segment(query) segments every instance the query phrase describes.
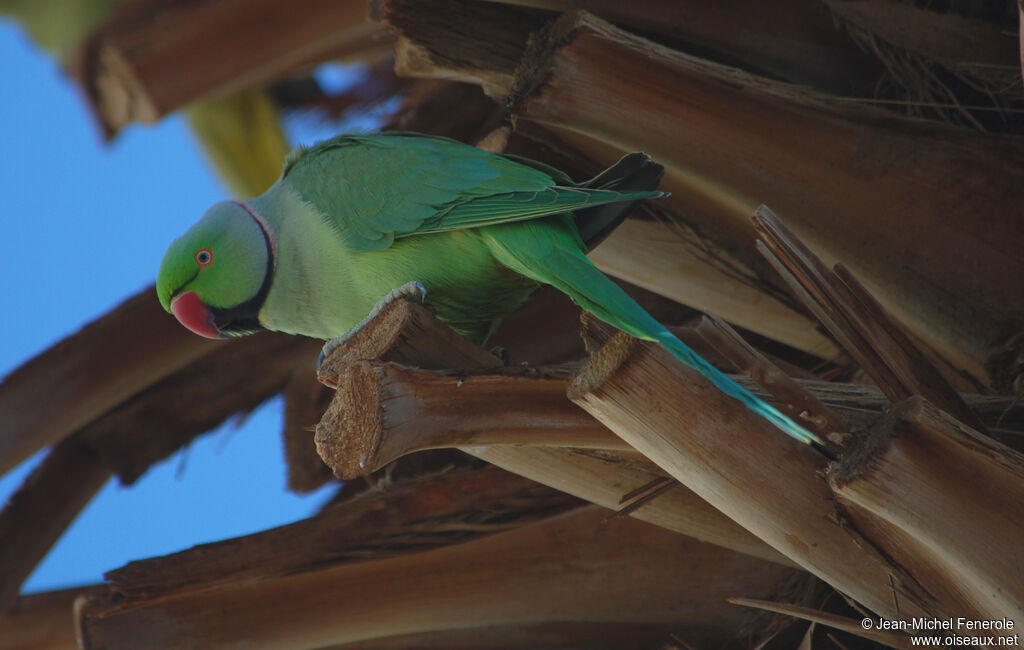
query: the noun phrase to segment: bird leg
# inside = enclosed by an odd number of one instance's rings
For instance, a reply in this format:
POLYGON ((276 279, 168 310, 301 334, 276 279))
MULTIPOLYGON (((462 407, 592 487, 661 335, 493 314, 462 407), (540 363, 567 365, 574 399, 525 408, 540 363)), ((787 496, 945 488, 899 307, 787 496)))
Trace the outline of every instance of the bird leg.
POLYGON ((511 356, 509 350, 501 346, 495 346, 489 352, 500 360, 501 360, 503 366, 511 366, 511 356))
POLYGON ((425 301, 427 294, 427 290, 424 284, 418 281, 412 281, 394 289, 379 301, 365 318, 343 335, 327 341, 318 356, 317 365, 318 371, 326 357, 338 347, 346 342, 371 321, 385 308, 398 299, 404 298, 421 302, 425 301))

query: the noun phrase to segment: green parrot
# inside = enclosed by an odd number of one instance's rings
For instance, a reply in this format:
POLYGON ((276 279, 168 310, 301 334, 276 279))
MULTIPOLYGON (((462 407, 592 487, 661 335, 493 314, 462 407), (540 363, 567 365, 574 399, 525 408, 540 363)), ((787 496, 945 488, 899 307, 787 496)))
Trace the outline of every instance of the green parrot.
POLYGON ((212 206, 197 224, 171 244, 162 262, 156 286, 160 303, 191 331, 214 339, 272 330, 332 340, 325 350, 357 329, 388 302, 410 294, 426 300, 442 321, 480 345, 486 342, 502 318, 514 310, 542 283, 553 285, 597 317, 638 338, 658 342, 679 359, 702 373, 719 388, 800 441, 822 443, 816 436, 734 382, 679 341, 588 260, 585 253, 614 229, 637 201, 666 195, 655 191, 664 169, 641 153, 630 154, 592 180, 578 184, 559 171, 535 161, 487 152, 453 140, 411 133, 391 132, 340 136, 288 154, 280 179, 259 197, 246 201, 223 201, 212 206))

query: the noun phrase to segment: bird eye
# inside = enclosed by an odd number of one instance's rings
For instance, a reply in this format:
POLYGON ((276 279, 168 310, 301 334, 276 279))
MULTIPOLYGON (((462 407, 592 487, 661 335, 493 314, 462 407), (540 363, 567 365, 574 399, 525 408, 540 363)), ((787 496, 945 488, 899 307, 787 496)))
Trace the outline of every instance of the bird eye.
POLYGON ((205 267, 210 265, 213 260, 213 254, 211 250, 207 248, 201 248, 195 254, 195 261, 199 267, 205 267))

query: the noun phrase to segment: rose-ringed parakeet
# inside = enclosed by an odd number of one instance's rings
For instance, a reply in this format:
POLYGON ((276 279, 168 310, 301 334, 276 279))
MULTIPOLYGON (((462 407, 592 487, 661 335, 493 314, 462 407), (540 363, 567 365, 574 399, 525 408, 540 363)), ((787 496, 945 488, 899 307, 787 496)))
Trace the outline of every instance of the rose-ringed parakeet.
POLYGON ((439 319, 482 345, 502 318, 519 306, 541 282, 552 285, 599 318, 638 338, 658 342, 683 362, 699 370, 718 387, 802 442, 820 442, 814 435, 734 382, 679 341, 588 260, 585 253, 616 226, 635 201, 664 195, 654 190, 664 170, 643 154, 631 154, 597 177, 580 185, 546 165, 481 150, 449 139, 408 133, 344 135, 288 154, 281 178, 261 196, 247 201, 223 201, 211 207, 201 220, 170 246, 159 271, 157 290, 162 305, 192 331, 207 337, 237 336, 264 329, 331 339, 353 330, 381 302, 408 293, 423 293, 439 319))

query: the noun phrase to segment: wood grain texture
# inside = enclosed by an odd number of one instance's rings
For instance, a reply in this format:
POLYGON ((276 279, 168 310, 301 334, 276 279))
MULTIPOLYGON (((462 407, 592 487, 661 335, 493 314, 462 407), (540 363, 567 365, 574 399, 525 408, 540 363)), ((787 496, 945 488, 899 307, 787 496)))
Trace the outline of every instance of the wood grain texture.
POLYGON ((654 462, 709 503, 787 557, 873 611, 891 617, 935 610, 935 602, 907 575, 837 524, 829 488, 819 476, 825 467, 824 458, 809 447, 787 437, 733 399, 720 392, 698 372, 680 363, 661 347, 619 335, 599 350, 574 380, 568 396, 654 462), (897 612, 891 596, 893 588, 900 592, 901 609, 897 612))
POLYGON ((757 205, 765 202, 785 216, 795 233, 830 264, 842 260, 910 330, 981 381, 990 378, 986 366, 992 347, 1017 331, 1024 317, 1024 299, 1015 280, 1024 275, 1024 262, 1016 248, 1023 231, 1015 215, 1024 149, 1017 141, 922 125, 918 122, 832 104, 824 97, 683 54, 633 35, 585 13, 564 16, 548 33, 534 37, 510 100, 518 118, 563 127, 629 150, 643 149, 689 183, 673 192, 686 199, 698 225, 718 231, 744 259, 752 256, 754 237, 744 222, 757 205), (976 215, 992 215, 982 225, 976 215))
POLYGON ((570 368, 536 368, 517 366, 486 371, 421 371, 390 363, 364 361, 346 366, 338 375, 337 394, 317 426, 315 441, 321 456, 340 478, 348 479, 374 472, 397 458, 416 451, 434 448, 500 445, 568 447, 632 451, 622 440, 570 402, 565 395, 570 368))
POLYGON ((469 542, 389 558, 353 563, 256 582, 243 581, 214 590, 124 604, 113 598, 94 598, 76 608, 83 648, 189 648, 198 646, 228 648, 309 648, 403 634, 492 625, 529 625, 570 620, 670 624, 700 642, 729 644, 745 636, 746 611, 722 606, 725 597, 741 589, 748 594, 769 594, 792 575, 793 570, 699 542, 629 518, 608 521, 605 510, 590 506, 527 526, 469 542))
POLYGON ((59 443, 33 471, 15 493, 6 500, 0 515, 0 614, 8 611, 17 604, 20 587, 80 512, 111 477, 113 473, 91 447, 80 440, 72 438, 59 443))
POLYGON ((1024 554, 1024 456, 965 425, 918 396, 896 405, 888 418, 877 427, 866 451, 829 470, 830 484, 847 517, 890 558, 915 576, 921 585, 942 602, 949 614, 984 620, 1007 618, 1024 626, 1024 567, 1019 560, 1024 554))
POLYGON ((0 384, 0 454, 0 474, 5 473, 40 449, 55 443, 158 380, 217 348, 222 343, 203 339, 186 330, 160 306, 154 289, 149 287, 13 371, 0 384), (30 404, 46 404, 47 408, 24 408, 30 404))
POLYGON ((367 45, 369 35, 380 30, 368 22, 366 3, 358 0, 298 0, 285 6, 272 0, 214 0, 206 2, 169 2, 165 0, 144 0, 123 5, 80 47, 70 62, 70 68, 90 99, 92 107, 109 138, 132 121, 150 123, 194 101, 256 87, 313 69, 319 63, 347 55, 367 45))

